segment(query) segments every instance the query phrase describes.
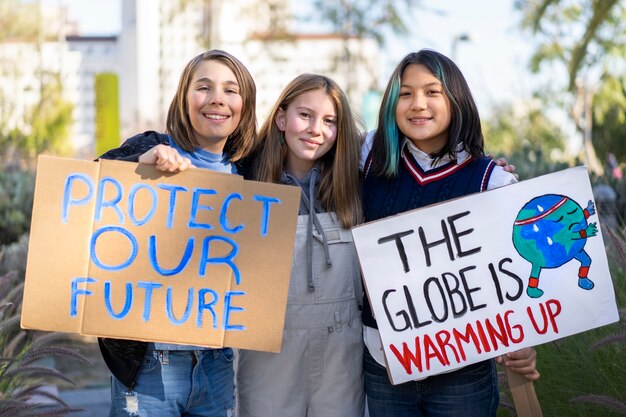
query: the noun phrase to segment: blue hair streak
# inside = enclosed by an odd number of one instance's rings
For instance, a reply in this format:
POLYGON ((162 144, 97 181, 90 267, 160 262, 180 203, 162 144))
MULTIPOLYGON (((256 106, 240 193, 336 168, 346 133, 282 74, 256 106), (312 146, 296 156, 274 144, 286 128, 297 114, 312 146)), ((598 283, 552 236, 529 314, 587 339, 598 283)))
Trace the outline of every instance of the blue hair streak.
POLYGON ((400 79, 396 77, 391 84, 387 103, 384 109, 384 128, 386 155, 385 166, 385 174, 389 176, 395 176, 398 170, 400 146, 398 130, 396 122, 396 107, 399 99, 400 85, 400 79))

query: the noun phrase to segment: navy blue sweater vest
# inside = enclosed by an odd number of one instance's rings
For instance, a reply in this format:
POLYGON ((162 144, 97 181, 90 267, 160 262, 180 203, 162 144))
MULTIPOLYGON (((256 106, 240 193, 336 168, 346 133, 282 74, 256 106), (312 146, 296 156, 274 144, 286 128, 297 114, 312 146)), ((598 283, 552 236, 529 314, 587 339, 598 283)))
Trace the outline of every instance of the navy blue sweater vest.
MULTIPOLYGON (((470 158, 461 164, 450 162, 440 167, 424 172, 405 146, 399 168, 398 176, 392 179, 375 176, 367 172, 369 163, 367 163, 364 176, 362 197, 365 221, 369 222, 432 204, 486 190, 492 172, 495 164, 489 157, 470 158)), ((370 327, 377 328, 367 296, 364 301, 363 312, 363 323, 370 327)))

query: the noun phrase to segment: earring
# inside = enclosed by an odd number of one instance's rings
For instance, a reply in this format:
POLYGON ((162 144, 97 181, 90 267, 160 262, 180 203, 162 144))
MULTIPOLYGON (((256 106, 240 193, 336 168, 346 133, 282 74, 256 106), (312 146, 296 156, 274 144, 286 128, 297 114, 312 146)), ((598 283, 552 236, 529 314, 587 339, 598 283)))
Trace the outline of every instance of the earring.
POLYGON ((286 141, 285 142, 284 132, 280 131, 279 141, 281 145, 285 145, 286 141))

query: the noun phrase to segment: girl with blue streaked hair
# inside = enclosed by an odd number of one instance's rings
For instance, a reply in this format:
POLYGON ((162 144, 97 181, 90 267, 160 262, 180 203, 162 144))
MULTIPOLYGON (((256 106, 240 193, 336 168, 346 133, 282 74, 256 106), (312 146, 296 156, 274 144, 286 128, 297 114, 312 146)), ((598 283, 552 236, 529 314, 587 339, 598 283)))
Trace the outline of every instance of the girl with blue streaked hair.
MULTIPOLYGON (((362 195, 364 220, 369 222, 442 201, 514 183, 516 178, 484 154, 484 142, 478 111, 470 90, 460 70, 450 59, 435 51, 426 49, 407 55, 398 65, 392 75, 382 100, 377 129, 367 135, 362 151, 363 189, 362 195)), ((368 406, 370 417, 452 417, 482 417, 495 416, 499 398, 495 361, 489 360, 467 366, 454 371, 394 386, 389 381, 380 337, 370 305, 366 297, 363 314, 365 348, 363 365, 368 406)), ((535 368, 535 349, 526 348, 497 359, 531 381, 540 377, 535 368)))

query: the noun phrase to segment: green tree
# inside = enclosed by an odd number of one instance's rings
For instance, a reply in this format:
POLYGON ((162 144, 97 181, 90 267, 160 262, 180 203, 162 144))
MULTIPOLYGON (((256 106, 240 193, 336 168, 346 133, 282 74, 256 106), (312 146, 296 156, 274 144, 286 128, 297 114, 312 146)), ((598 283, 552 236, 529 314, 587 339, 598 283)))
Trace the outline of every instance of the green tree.
POLYGON ((586 161, 590 168, 597 173, 602 173, 602 168, 597 159, 592 141, 592 108, 599 98, 595 92, 603 89, 603 82, 611 77, 624 71, 623 57, 626 50, 626 44, 624 36, 626 32, 626 6, 623 0, 519 0, 515 5, 523 14, 522 27, 532 32, 538 41, 538 47, 531 60, 531 70, 538 72, 549 64, 555 65, 554 82, 565 78, 566 82, 560 90, 568 96, 567 101, 570 115, 582 137, 586 161))
POLYGON ((526 179, 565 168, 568 164, 563 162, 566 137, 561 128, 552 121, 541 108, 539 100, 535 100, 522 106, 507 104, 496 107, 489 118, 483 120, 483 126, 487 151, 495 156, 505 156, 510 162, 516 166, 516 171, 521 179, 526 179))
MULTIPOLYGON (((34 86, 38 94, 38 102, 29 109, 16 109, 12 95, 14 91, 8 92, 0 89, 0 167, 4 168, 8 165, 32 165, 33 160, 39 153, 46 152, 64 154, 69 151, 69 138, 73 108, 70 102, 63 97, 63 88, 59 73, 45 70, 42 59, 39 59, 39 66, 35 71, 37 81, 34 86)), ((23 70, 19 63, 4 55, 3 43, 10 40, 34 45, 36 53, 41 53, 43 41, 55 39, 54 28, 43 21, 39 2, 16 0, 0 0, 0 77, 6 80, 12 80, 9 85, 22 85, 23 70)))
POLYGON ((595 147, 601 160, 606 161, 609 153, 613 153, 616 157, 618 161, 626 162, 626 75, 619 77, 607 77, 602 84, 596 95, 593 117, 593 129, 594 135, 593 139, 595 147))
POLYGON ((19 0, 0 0, 0 43, 10 40, 19 40, 36 42, 39 38, 39 12, 37 3, 33 2, 29 3, 25 3, 19 0))
MULTIPOLYGON (((341 62, 342 67, 351 74, 355 65, 361 65, 365 60, 361 53, 350 47, 350 39, 357 39, 374 38, 379 45, 384 45, 385 35, 389 33, 402 34, 408 34, 408 20, 411 16, 412 7, 420 3, 419 0, 405 0, 401 2, 397 2, 386 0, 344 0, 336 1, 314 0, 312 10, 315 14, 315 19, 329 24, 334 32, 340 35, 343 41, 343 51, 341 55, 336 57, 337 63, 341 62)), ((347 84, 343 87, 349 96, 354 87, 354 77, 346 76, 347 84)))
POLYGON ((66 154, 69 150, 68 142, 72 120, 73 105, 63 97, 62 83, 58 74, 54 73, 44 74, 44 82, 42 83, 40 99, 27 116, 27 121, 31 128, 29 132, 25 135, 23 149, 29 156, 33 157, 43 152, 51 152, 59 154, 66 154))
MULTIPOLYGON (((38 154, 48 152, 60 155, 68 154, 70 150, 69 139, 72 120, 73 105, 63 97, 61 80, 57 74, 50 73, 43 76, 39 101, 23 115, 23 128, 13 127, 0 134, 0 165, 4 166, 20 164, 33 165, 38 154)), ((0 125, 5 125, 4 121, 0 120, 0 125)))

